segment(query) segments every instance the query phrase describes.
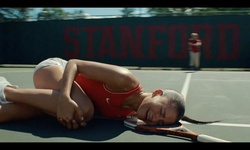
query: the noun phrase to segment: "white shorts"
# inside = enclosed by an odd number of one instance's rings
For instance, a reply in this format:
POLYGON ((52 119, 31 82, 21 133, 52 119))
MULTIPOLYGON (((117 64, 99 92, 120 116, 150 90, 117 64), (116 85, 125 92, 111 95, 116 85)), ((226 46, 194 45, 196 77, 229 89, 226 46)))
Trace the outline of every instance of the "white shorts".
POLYGON ((55 65, 59 66, 64 69, 66 67, 67 61, 63 59, 56 57, 52 58, 49 58, 45 60, 44 60, 37 65, 34 70, 35 73, 38 69, 48 66, 55 66, 55 65))

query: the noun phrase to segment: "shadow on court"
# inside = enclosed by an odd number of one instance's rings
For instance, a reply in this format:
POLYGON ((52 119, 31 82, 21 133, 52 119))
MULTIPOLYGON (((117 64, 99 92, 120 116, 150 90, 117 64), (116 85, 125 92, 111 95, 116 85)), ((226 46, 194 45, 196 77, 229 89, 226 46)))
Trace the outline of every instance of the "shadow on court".
POLYGON ((59 124, 55 118, 48 116, 43 116, 43 117, 22 121, 14 121, 9 123, 5 123, 0 125, 0 129, 4 130, 8 130, 18 132, 31 133, 29 134, 43 138, 53 138, 57 137, 66 138, 71 138, 80 140, 97 142, 100 141, 104 141, 109 140, 118 136, 124 132, 127 128, 123 126, 123 121, 94 118, 86 127, 77 129, 73 129, 71 130, 66 128, 62 125, 59 124))

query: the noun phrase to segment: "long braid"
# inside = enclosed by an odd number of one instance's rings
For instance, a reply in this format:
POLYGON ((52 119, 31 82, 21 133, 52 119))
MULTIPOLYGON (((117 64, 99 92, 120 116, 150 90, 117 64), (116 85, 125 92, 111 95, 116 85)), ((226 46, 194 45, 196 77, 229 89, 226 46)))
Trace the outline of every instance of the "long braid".
POLYGON ((186 121, 190 123, 199 124, 208 124, 218 122, 220 122, 220 120, 210 121, 201 121, 193 119, 190 118, 184 115, 181 120, 186 121))

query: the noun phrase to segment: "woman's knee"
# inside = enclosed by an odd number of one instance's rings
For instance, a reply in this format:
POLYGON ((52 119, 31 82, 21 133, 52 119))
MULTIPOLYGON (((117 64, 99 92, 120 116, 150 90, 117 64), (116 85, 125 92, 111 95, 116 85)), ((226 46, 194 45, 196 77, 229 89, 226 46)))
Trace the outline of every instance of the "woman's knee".
POLYGON ((94 114, 94 106, 91 100, 80 87, 75 81, 72 87, 71 95, 72 99, 76 102, 82 111, 84 115, 84 119, 88 122, 89 121, 93 118, 94 114))
MULTIPOLYGON (((94 108, 93 104, 86 103, 86 100, 84 100, 84 103, 80 102, 80 103, 76 101, 76 102, 79 106, 83 114, 84 121, 88 122, 93 118, 94 114, 94 108)), ((74 116, 74 118, 78 119, 79 118, 78 116, 74 116)), ((75 115, 77 115, 76 112, 75 115)))
POLYGON ((88 105, 88 107, 85 107, 84 110, 82 110, 84 114, 84 119, 87 123, 88 122, 93 118, 94 114, 94 109, 93 105, 88 105))
POLYGON ((94 110, 94 106, 92 102, 89 98, 83 97, 85 98, 80 101, 82 102, 77 102, 77 103, 81 109, 83 113, 84 120, 87 122, 88 122, 93 118, 95 109, 94 110))

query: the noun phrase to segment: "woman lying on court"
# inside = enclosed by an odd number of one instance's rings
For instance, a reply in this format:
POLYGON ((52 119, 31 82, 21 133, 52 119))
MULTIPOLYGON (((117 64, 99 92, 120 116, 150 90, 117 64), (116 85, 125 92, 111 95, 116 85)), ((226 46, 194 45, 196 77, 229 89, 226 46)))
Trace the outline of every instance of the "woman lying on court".
POLYGON ((134 75, 126 68, 114 65, 90 61, 74 59, 67 61, 60 58, 49 58, 38 64, 35 68, 33 76, 33 80, 35 89, 22 89, 10 84, 4 77, 0 77, 0 122, 5 122, 15 120, 27 119, 45 114, 48 114, 57 118, 60 123, 70 129, 75 129, 81 126, 86 126, 89 121, 94 117, 95 111, 99 113, 103 117, 114 119, 124 119, 128 116, 133 115, 150 125, 161 125, 177 123, 180 119, 197 123, 204 123, 196 121, 184 116, 185 110, 185 101, 183 96, 175 90, 167 89, 165 90, 157 89, 153 92, 145 92, 142 86, 134 75))

